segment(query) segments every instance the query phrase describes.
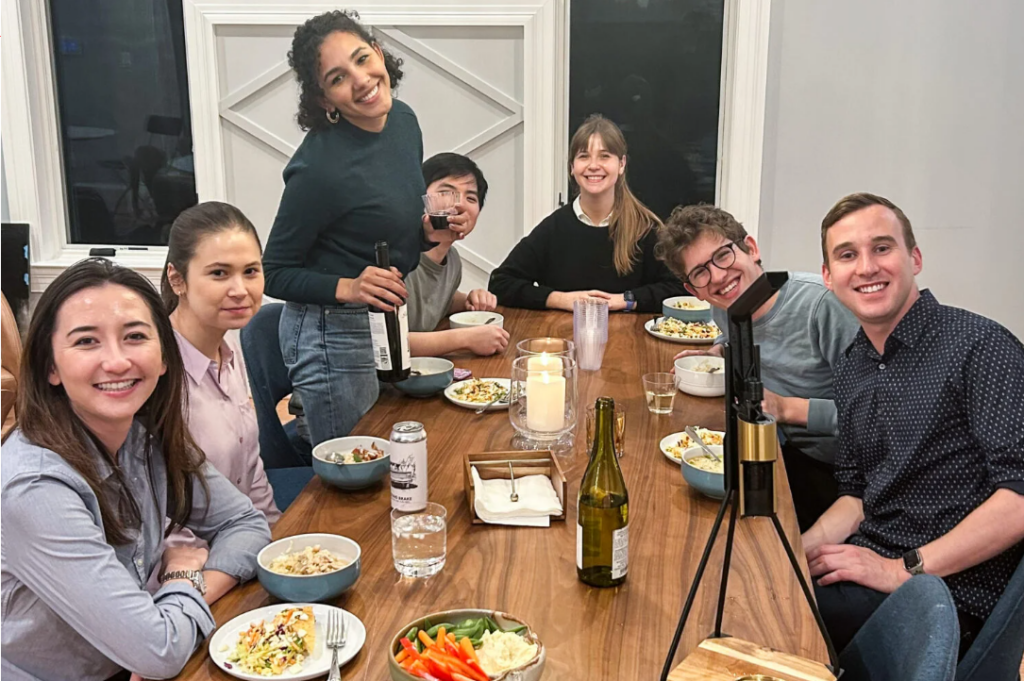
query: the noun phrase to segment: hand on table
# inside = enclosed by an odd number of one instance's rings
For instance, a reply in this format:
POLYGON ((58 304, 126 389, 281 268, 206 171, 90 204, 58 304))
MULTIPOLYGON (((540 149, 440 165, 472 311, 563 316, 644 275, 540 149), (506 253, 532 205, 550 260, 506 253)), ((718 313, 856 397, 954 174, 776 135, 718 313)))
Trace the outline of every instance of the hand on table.
POLYGON ((502 328, 492 325, 483 325, 465 329, 465 345, 470 351, 479 356, 489 356, 503 351, 508 347, 509 339, 509 333, 502 328))
POLYGON ((807 557, 811 578, 818 578, 818 585, 825 586, 839 582, 848 581, 884 593, 891 593, 910 578, 910 574, 905 570, 901 559, 888 559, 867 548, 849 544, 825 544, 808 552, 807 557))
POLYGON ((176 571, 203 571, 210 552, 206 549, 184 546, 178 547, 169 547, 164 550, 162 558, 163 569, 161 574, 176 571))
POLYGON ((394 306, 401 305, 408 294, 400 272, 394 266, 387 270, 369 265, 356 279, 340 279, 336 298, 339 302, 348 303, 363 303, 385 311, 394 311, 394 306))
POLYGON ((497 299, 495 295, 484 289, 475 289, 469 292, 466 301, 466 309, 473 311, 492 311, 496 309, 497 305, 497 299))
POLYGON ((556 309, 573 312, 573 304, 575 300, 588 298, 590 297, 601 298, 609 301, 609 308, 611 311, 611 294, 597 290, 590 290, 586 291, 560 292, 557 291, 550 294, 547 303, 547 307, 551 309, 556 309))
POLYGON ((723 357, 724 351, 724 346, 720 344, 718 345, 713 345, 705 349, 693 350, 687 350, 680 352, 673 357, 673 366, 669 373, 674 373, 675 365, 674 364, 675 360, 685 357, 696 356, 708 356, 723 357))
POLYGON ((609 298, 609 310, 610 312, 625 310, 626 308, 626 302, 623 294, 611 294, 609 298))

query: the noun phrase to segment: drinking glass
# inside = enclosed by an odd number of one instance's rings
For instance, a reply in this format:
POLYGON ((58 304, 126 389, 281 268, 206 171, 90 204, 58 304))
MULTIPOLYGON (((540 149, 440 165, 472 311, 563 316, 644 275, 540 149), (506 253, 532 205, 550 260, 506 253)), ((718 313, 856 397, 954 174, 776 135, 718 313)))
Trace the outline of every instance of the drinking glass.
MULTIPOLYGON (((614 443, 617 456, 619 459, 625 454, 624 445, 625 421, 626 415, 624 409, 616 408, 615 415, 614 443)), ((592 404, 587 406, 586 411, 585 425, 586 435, 586 445, 588 454, 592 451, 593 447, 596 427, 595 406, 592 404)))
POLYGON ((453 191, 444 191, 435 193, 429 193, 422 196, 425 212, 429 217, 434 230, 449 230, 448 216, 457 214, 456 207, 460 200, 460 193, 453 191))
POLYGON ((577 359, 581 370, 597 370, 601 368, 603 356, 608 334, 608 301, 604 299, 589 297, 575 300, 573 307, 574 340, 577 348, 577 359))
POLYGON ((437 574, 444 567, 446 558, 446 510, 444 506, 430 502, 423 510, 408 512, 393 509, 391 515, 392 539, 394 568, 402 575, 409 577, 427 577, 437 574))
POLYGON ((642 380, 649 411, 655 414, 668 414, 672 412, 676 389, 673 373, 651 373, 643 375, 642 380))

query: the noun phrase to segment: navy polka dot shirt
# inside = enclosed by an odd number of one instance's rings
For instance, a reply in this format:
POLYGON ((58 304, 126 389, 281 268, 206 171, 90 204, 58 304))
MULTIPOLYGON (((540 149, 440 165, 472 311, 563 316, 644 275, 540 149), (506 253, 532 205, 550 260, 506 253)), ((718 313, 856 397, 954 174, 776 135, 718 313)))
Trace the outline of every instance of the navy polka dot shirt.
MULTIPOLYGON (((858 497, 863 500, 864 520, 849 541, 892 559, 945 535, 1001 487, 1024 495, 1024 346, 1009 331, 992 320, 958 308, 941 305, 926 289, 888 337, 881 357, 861 329, 835 373, 835 395, 839 418, 839 448, 835 465, 840 494, 858 497)), ((983 619, 988 617, 1024 554, 1024 541, 989 560, 945 579, 960 610, 983 619)))

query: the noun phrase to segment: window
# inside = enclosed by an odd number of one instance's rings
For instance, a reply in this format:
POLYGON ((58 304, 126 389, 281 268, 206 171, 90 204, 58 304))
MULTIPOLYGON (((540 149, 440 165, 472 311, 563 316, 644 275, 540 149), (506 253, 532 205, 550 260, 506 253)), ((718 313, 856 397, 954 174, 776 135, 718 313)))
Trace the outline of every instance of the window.
POLYGON ((165 245, 171 223, 181 211, 197 202, 194 171, 182 7, 181 0, 136 0, 130 3, 111 3, 100 0, 51 0, 49 16, 68 219, 67 244, 165 245))
POLYGON ((629 146, 627 177, 634 193, 659 216, 665 219, 675 206, 702 202, 715 204, 724 10, 724 0, 589 0, 573 3, 570 18, 570 68, 569 137, 591 113, 601 113, 620 125, 629 146))

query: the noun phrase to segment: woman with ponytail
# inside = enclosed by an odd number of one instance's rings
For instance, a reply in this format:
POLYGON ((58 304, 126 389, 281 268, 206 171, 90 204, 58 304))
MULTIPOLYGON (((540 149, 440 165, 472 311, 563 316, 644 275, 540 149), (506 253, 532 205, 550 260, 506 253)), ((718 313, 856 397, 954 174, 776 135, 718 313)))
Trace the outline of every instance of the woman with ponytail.
POLYGON ((554 211, 515 247, 503 263, 491 275, 489 290, 497 296, 500 305, 533 309, 557 309, 572 311, 575 299, 593 296, 607 299, 611 310, 659 312, 663 298, 686 294, 682 284, 654 254, 660 219, 633 195, 626 181, 627 146, 622 131, 611 121, 597 114, 591 116, 577 129, 570 143, 569 170, 578 195, 573 202, 554 211))
MULTIPOLYGON (((260 455, 258 423, 249 397, 245 363, 237 337, 227 332, 242 329, 261 307, 264 285, 260 241, 254 226, 238 208, 226 203, 211 201, 198 204, 182 212, 174 222, 169 235, 167 258, 161 282, 161 294, 174 329, 175 339, 182 356, 188 387, 188 424, 191 435, 205 453, 208 461, 246 496, 273 526, 280 516, 260 455)), ((168 546, 201 545, 193 536, 183 532, 168 538, 168 546)))

